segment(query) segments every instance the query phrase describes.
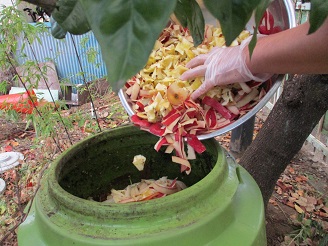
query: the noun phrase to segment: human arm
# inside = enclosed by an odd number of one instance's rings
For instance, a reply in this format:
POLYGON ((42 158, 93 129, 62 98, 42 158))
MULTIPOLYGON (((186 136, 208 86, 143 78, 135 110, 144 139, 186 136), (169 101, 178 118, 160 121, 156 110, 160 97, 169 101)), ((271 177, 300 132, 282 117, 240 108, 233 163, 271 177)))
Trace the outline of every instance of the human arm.
POLYGON ((181 80, 186 80, 201 76, 205 76, 205 80, 201 87, 192 94, 192 99, 195 99, 216 85, 221 85, 239 82, 245 82, 251 80, 264 81, 268 78, 265 74, 272 74, 299 73, 303 74, 328 73, 328 19, 324 23, 315 33, 308 35, 309 23, 306 23, 279 33, 259 38, 256 45, 251 58, 250 57, 247 42, 238 47, 221 48, 215 49, 208 54, 199 56, 190 61, 187 65, 190 69, 181 76, 181 80))
POLYGON ((294 28, 286 30, 282 32, 267 36, 264 38, 258 40, 251 58, 250 59, 248 47, 244 48, 244 54, 246 57, 246 65, 253 74, 260 73, 287 74, 285 73, 298 74, 328 74, 328 18, 321 27, 315 32, 309 35, 307 34, 309 29, 309 23, 307 22, 294 28))

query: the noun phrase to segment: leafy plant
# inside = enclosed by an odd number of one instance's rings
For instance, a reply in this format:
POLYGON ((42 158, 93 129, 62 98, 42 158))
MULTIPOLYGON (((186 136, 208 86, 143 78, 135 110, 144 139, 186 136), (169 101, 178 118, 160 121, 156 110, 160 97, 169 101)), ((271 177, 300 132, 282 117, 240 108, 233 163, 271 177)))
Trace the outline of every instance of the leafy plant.
MULTIPOLYGON (((45 31, 45 27, 41 22, 34 25, 28 24, 21 11, 15 6, 11 6, 2 9, 0 17, 0 32, 3 38, 0 41, 0 67, 5 68, 10 67, 14 68, 18 65, 16 61, 19 56, 21 57, 28 58, 24 52, 25 45, 29 45, 32 51, 32 45, 35 41, 42 45, 39 38, 45 31)), ((53 137, 57 135, 56 131, 59 123, 68 128, 72 127, 72 123, 69 118, 65 118, 61 117, 60 108, 62 107, 48 109, 48 107, 39 107, 35 110, 35 114, 29 115, 27 117, 27 127, 32 124, 39 136, 48 137, 53 137)), ((38 88, 39 83, 43 80, 48 84, 47 77, 47 73, 50 68, 47 64, 40 66, 39 62, 36 57, 32 57, 29 59, 23 59, 25 60, 24 64, 20 65, 20 72, 16 71, 13 79, 17 87, 18 86, 22 86, 27 90, 38 88)), ((18 119, 18 113, 12 110, 6 110, 6 120, 18 119)), ((5 90, 5 84, 3 81, 0 85, 0 90, 5 90)))
MULTIPOLYGON (((20 118, 19 114, 14 110, 10 109, 8 110, 4 113, 4 115, 5 119, 10 122, 17 122, 20 118)), ((4 112, 3 110, 2 112, 4 112)), ((1 112, 0 114, 1 116, 1 112)))
MULTIPOLYGON (((24 74, 19 74, 15 68, 18 65, 15 58, 27 56, 22 52, 25 42, 19 50, 18 39, 26 40, 26 43, 31 44, 35 41, 39 41, 38 34, 44 31, 44 25, 40 24, 33 26, 27 23, 21 11, 20 12, 15 5, 7 7, 1 6, 0 23, 0 31, 1 35, 0 44, 0 68, 3 70, 9 70, 10 67, 14 71, 13 82, 24 87, 27 91, 33 87, 36 88, 41 78, 45 73, 44 67, 39 68, 37 62, 33 61, 26 61, 24 68, 24 74), (39 73, 34 72, 40 70, 39 73)), ((12 110, 7 110, 7 118, 12 119, 17 117, 17 113, 12 110)), ((0 90, 5 93, 7 92, 7 88, 8 82, 0 82, 0 90)))
POLYGON ((45 27, 42 23, 38 23, 33 26, 27 23, 23 14, 22 11, 18 10, 16 6, 12 6, 4 7, 2 4, 1 8, 0 21, 0 31, 1 35, 0 50, 0 67, 7 67, 11 65, 8 60, 9 57, 12 63, 16 64, 14 57, 18 55, 25 55, 20 53, 16 53, 18 46, 17 38, 22 34, 28 41, 32 43, 36 40, 40 42, 37 34, 44 31, 45 27), (7 42, 2 42, 5 40, 7 42))
POLYGON ((8 82, 6 81, 1 81, 0 84, 0 93, 1 93, 5 94, 7 91, 8 82))

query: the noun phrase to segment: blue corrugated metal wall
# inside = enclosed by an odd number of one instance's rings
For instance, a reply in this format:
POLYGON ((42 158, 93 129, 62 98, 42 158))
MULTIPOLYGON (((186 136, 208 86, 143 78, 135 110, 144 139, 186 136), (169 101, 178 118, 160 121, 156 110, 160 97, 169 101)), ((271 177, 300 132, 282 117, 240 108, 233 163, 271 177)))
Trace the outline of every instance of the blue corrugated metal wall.
MULTIPOLYGON (((32 48, 36 55, 38 62, 43 62, 51 60, 55 63, 58 76, 60 80, 67 79, 69 83, 78 84, 84 84, 82 73, 72 39, 75 41, 76 46, 82 65, 82 69, 85 75, 87 82, 98 78, 102 78, 107 75, 106 67, 102 59, 99 45, 92 32, 89 32, 83 35, 73 35, 67 34, 65 39, 59 40, 53 37, 50 32, 50 23, 45 23, 48 31, 39 36, 41 42, 40 43, 36 41, 32 44, 32 48), (95 62, 91 63, 88 62, 86 52, 91 48, 98 50, 95 62), (81 41, 87 37, 87 42, 82 47, 81 41)), ((28 60, 35 60, 31 49, 26 40, 20 39, 19 44, 18 51, 23 47, 21 54, 26 54, 27 57, 23 57, 18 54, 17 57, 19 64, 22 64, 28 60)))

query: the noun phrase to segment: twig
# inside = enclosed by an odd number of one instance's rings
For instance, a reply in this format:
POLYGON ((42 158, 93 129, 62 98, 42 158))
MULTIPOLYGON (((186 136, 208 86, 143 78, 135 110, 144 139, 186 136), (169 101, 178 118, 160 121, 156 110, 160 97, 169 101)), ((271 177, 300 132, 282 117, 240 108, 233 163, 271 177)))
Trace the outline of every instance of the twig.
POLYGON ((99 131, 101 132, 102 130, 100 126, 94 104, 90 90, 84 74, 82 65, 79 54, 78 53, 75 41, 74 42, 73 36, 74 35, 70 34, 71 38, 74 48, 78 61, 82 74, 84 85, 85 85, 89 95, 91 104, 93 109, 95 113, 95 117, 96 119, 99 131))
POLYGON ((17 173, 16 169, 14 169, 15 174, 15 178, 16 192, 17 200, 18 210, 23 213, 21 203, 21 196, 19 182, 20 176, 18 172, 17 173))
POLYGON ((299 235, 301 235, 302 234, 304 229, 302 229, 304 228, 300 229, 299 233, 294 237, 293 237, 291 241, 288 245, 288 246, 292 245, 292 244, 295 240, 295 239, 299 237, 299 235))

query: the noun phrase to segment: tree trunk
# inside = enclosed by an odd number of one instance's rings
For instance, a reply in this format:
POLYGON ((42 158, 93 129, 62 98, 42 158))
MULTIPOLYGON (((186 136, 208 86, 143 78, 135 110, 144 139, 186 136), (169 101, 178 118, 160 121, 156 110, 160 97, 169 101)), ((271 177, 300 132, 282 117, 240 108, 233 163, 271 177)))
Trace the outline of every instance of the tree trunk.
POLYGON ((241 158, 240 163, 254 178, 258 184, 262 192, 265 205, 266 205, 273 192, 275 184, 281 174, 285 169, 292 159, 298 152, 307 138, 322 116, 328 109, 328 75, 295 75, 291 80, 286 82, 281 96, 275 105, 253 143, 247 149, 241 158))

